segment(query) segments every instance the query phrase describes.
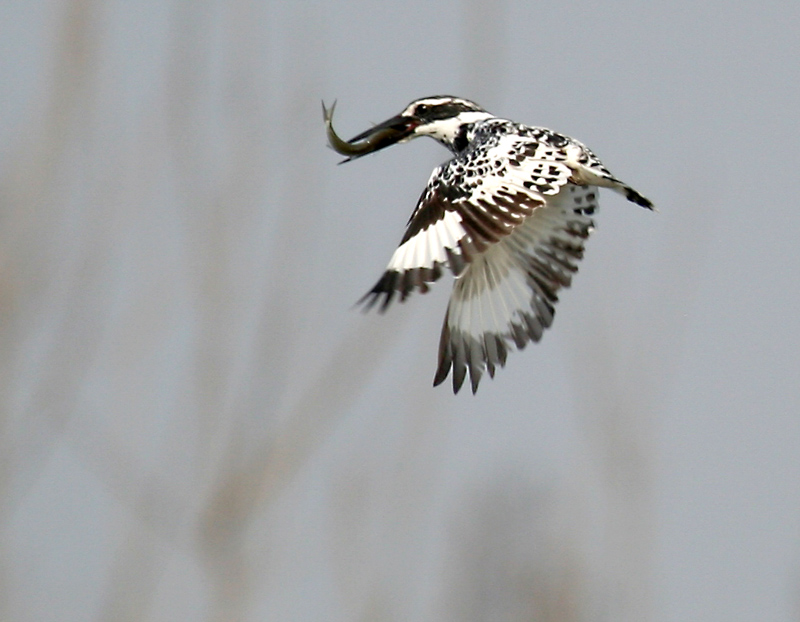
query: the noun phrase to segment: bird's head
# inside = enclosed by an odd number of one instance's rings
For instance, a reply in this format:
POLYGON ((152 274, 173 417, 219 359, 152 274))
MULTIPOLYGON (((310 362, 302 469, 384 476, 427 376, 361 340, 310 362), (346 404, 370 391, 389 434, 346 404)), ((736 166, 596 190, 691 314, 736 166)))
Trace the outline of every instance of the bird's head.
POLYGON ((331 147, 340 154, 349 156, 347 161, 379 150, 394 144, 408 141, 419 136, 430 136, 446 146, 453 152, 457 152, 466 147, 466 128, 477 121, 494 117, 472 101, 450 96, 433 96, 416 100, 408 105, 401 113, 377 125, 347 141, 341 140, 332 128, 332 117, 335 104, 329 110, 323 105, 323 111, 331 147))

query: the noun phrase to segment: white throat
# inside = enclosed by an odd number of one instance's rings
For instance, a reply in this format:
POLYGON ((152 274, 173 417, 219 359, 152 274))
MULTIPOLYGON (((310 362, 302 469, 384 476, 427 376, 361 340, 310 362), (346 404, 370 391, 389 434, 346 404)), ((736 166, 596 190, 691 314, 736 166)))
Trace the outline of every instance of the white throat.
POLYGON ((417 129, 416 134, 420 136, 425 135, 430 136, 443 143, 448 144, 452 144, 463 125, 495 117, 488 112, 478 111, 472 112, 465 112, 455 117, 440 120, 421 126, 417 129))

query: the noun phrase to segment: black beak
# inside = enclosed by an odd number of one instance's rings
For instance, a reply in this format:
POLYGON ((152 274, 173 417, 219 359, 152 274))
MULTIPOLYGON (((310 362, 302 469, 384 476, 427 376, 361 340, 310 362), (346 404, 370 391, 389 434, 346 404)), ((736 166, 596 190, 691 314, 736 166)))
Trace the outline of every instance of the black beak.
POLYGON ((420 124, 420 120, 414 117, 398 115, 387 120, 354 137, 349 141, 342 140, 335 132, 332 125, 332 118, 336 102, 328 110, 323 103, 323 114, 326 125, 329 145, 338 153, 349 157, 344 162, 372 153, 397 143, 412 136, 415 130, 420 124))

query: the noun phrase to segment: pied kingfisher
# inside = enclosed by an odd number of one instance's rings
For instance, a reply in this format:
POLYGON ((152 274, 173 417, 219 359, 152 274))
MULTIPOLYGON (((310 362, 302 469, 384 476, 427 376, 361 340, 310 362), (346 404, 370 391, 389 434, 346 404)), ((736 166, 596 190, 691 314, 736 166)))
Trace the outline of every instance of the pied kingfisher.
POLYGON ((454 392, 459 392, 468 371, 474 394, 485 369, 492 378, 497 366, 504 366, 509 348, 523 349, 529 341, 537 342, 552 322, 558 289, 569 286, 593 224, 591 217, 598 208, 597 187, 611 188, 642 207, 653 209, 652 202, 613 176, 589 149, 576 140, 545 128, 528 126, 494 116, 470 100, 447 96, 433 96, 413 101, 401 113, 345 142, 335 134, 331 123, 335 105, 323 110, 330 147, 350 160, 420 136, 431 136, 450 150, 454 158, 435 168, 408 222, 405 234, 376 285, 361 300, 369 309, 382 297, 381 310, 385 310, 397 292, 401 301, 414 291, 428 292, 428 284, 441 278, 445 266, 456 276, 441 335, 434 387, 444 381, 452 367, 454 392))

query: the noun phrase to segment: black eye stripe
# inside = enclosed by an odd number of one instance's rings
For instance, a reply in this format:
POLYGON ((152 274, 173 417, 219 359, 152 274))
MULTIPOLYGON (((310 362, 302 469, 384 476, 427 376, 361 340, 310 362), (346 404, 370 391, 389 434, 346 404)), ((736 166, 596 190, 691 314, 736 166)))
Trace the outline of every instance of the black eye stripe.
POLYGON ((474 109, 459 103, 451 103, 447 104, 441 104, 432 106, 427 104, 421 104, 416 107, 415 114, 429 121, 444 119, 457 116, 459 113, 469 111, 474 109))

